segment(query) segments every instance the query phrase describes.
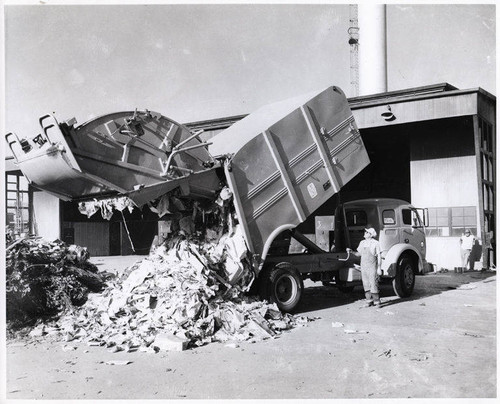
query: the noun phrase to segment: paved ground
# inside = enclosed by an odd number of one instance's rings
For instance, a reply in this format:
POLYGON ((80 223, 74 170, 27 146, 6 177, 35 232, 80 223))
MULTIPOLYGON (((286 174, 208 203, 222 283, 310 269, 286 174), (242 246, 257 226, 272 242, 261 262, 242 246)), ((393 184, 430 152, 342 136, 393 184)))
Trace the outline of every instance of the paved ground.
MULTIPOLYGON (((9 341, 7 345, 7 399, 315 399, 362 398, 497 398, 496 303, 496 276, 494 272, 457 274, 448 272, 418 277, 412 298, 402 300, 395 297, 390 286, 383 287, 382 294, 384 305, 381 309, 361 308, 362 291, 356 290, 348 296, 335 289, 308 282, 300 314, 317 319, 300 328, 292 330, 275 339, 254 343, 239 343, 235 349, 218 343, 186 351, 151 354, 141 353, 109 353, 106 348, 67 343, 32 343, 9 341), (128 365, 106 365, 109 360, 131 361, 128 365), (68 344, 77 348, 70 351, 64 349, 68 344), (336 322, 344 323, 342 327, 333 327, 336 322)), ((104 261, 93 260, 103 268, 123 267, 123 258, 111 258, 104 261)))

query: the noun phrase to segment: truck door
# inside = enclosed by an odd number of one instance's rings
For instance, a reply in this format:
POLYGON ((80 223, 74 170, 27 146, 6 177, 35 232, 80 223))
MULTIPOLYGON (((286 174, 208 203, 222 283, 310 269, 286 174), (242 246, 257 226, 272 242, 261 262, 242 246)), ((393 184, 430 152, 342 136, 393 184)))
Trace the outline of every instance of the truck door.
POLYGON ((424 225, 416 209, 408 207, 404 207, 401 209, 402 219, 401 234, 401 238, 400 242, 410 244, 416 248, 420 253, 422 257, 425 257, 425 232, 424 225))
POLYGON ((399 224, 396 218, 397 209, 393 206, 389 206, 382 209, 382 218, 383 230, 380 231, 379 241, 382 254, 382 257, 384 257, 393 245, 400 243, 400 238, 402 237, 400 233, 399 224))

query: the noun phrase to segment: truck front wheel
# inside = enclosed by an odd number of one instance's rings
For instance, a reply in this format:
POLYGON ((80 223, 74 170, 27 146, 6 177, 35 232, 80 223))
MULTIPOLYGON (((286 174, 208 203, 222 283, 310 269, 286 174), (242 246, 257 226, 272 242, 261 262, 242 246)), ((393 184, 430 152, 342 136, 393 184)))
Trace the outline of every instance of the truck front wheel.
POLYGON ((296 307, 300 300, 303 292, 303 282, 299 273, 289 263, 283 263, 275 266, 273 269, 266 273, 264 279, 261 279, 262 285, 261 291, 265 291, 260 295, 272 303, 276 303, 279 309, 286 312, 290 312, 296 307))
POLYGON ((412 293, 414 288, 415 278, 414 264, 412 259, 408 256, 404 256, 399 259, 396 271, 396 275, 393 281, 393 288, 398 297, 409 297, 412 293))

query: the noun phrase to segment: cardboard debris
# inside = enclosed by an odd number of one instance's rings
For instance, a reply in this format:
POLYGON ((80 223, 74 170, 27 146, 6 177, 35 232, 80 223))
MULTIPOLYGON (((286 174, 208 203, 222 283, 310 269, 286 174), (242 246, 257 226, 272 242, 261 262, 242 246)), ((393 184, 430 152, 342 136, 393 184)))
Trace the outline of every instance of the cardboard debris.
POLYGON ((171 333, 161 333, 157 334, 153 343, 153 347, 157 347, 161 351, 184 351, 187 347, 189 340, 185 338, 181 338, 171 333))
POLYGON ((430 358, 430 354, 429 354, 425 352, 419 352, 415 353, 411 353, 410 356, 410 360, 420 362, 428 360, 430 358))
POLYGON ((113 361, 109 361, 105 362, 105 364, 110 365, 117 365, 121 366, 126 365, 133 363, 132 361, 128 361, 112 360, 113 361))
POLYGON ((476 338, 484 338, 484 336, 479 334, 469 333, 470 332, 466 332, 465 331, 464 336, 470 336, 476 338))
MULTIPOLYGON (((139 351, 150 353, 165 350, 181 350, 214 342, 240 341, 257 341, 274 337, 286 330, 307 325, 310 318, 281 313, 277 306, 246 295, 255 278, 251 256, 248 251, 241 227, 237 222, 229 189, 224 188, 215 203, 202 205, 197 202, 182 200, 172 195, 164 196, 150 205, 159 212, 169 211, 172 231, 162 244, 152 249, 150 255, 138 261, 119 276, 107 277, 103 289, 97 290, 97 279, 86 273, 72 269, 71 276, 79 276, 89 284, 88 288, 97 293, 86 294, 81 304, 71 305, 49 324, 52 328, 51 336, 62 340, 84 343, 90 346, 105 346, 110 353, 139 351)), ((130 207, 124 200, 121 206, 117 201, 109 201, 98 204, 104 215, 114 208, 130 207)), ((66 254, 66 248, 54 245, 55 260, 61 260, 66 254)), ((75 257, 86 255, 72 253, 71 266, 82 269, 86 261, 79 263, 75 257)), ((93 211, 97 204, 85 204, 86 213, 93 211)))
POLYGON ((377 356, 379 357, 383 356, 387 357, 391 357, 393 356, 391 352, 393 351, 391 349, 387 349, 389 350, 386 350, 377 356))
POLYGON ((245 295, 241 285, 228 283, 222 268, 212 263, 210 255, 215 246, 208 246, 179 237, 175 242, 159 247, 147 257, 137 262, 119 278, 110 278, 105 290, 98 294, 92 294, 85 305, 75 308, 58 319, 52 327, 66 341, 82 342, 90 346, 106 346, 111 353, 126 351, 156 352, 163 350, 181 350, 214 342, 260 340, 274 337, 285 330, 306 325, 310 318, 281 313, 275 304, 270 304, 245 295))
POLYGON ((365 334, 369 333, 368 331, 360 330, 345 329, 344 332, 347 334, 365 334))
POLYGON ((462 285, 456 289, 460 290, 471 290, 477 288, 477 285, 471 284, 464 284, 462 285))
POLYGON ((123 196, 119 197, 99 200, 96 199, 92 201, 80 202, 78 206, 80 213, 84 214, 88 217, 92 216, 99 210, 101 210, 101 214, 104 219, 110 220, 115 210, 120 211, 120 212, 127 208, 131 213, 135 206, 132 200, 127 197, 123 196))

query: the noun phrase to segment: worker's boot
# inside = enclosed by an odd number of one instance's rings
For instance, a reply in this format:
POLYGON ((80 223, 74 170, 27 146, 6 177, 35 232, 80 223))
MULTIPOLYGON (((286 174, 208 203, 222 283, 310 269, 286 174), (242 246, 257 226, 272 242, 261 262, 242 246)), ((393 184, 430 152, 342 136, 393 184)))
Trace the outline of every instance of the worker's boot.
POLYGON ((374 304, 376 307, 380 307, 381 305, 381 303, 380 298, 378 293, 372 293, 372 297, 373 297, 374 304))
POLYGON ((370 291, 365 291, 365 295, 366 301, 364 307, 369 307, 373 306, 373 302, 372 295, 370 291))

